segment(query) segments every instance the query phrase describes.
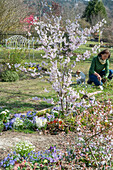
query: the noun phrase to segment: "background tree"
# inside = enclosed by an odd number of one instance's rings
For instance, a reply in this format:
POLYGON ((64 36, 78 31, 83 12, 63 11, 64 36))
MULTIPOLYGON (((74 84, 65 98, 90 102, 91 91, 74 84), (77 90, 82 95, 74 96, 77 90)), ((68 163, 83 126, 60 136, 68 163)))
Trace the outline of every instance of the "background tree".
POLYGON ((97 21, 101 21, 103 18, 107 18, 107 15, 106 10, 102 1, 96 0, 93 0, 89 1, 89 2, 84 12, 82 17, 87 19, 85 20, 88 21, 91 25, 95 25, 93 24, 97 23, 97 21))
POLYGON ((112 43, 112 47, 113 45, 113 23, 107 27, 106 26, 106 30, 105 28, 102 35, 102 40, 109 43, 112 43))
POLYGON ((40 20, 42 16, 43 18, 44 13, 47 12, 47 7, 48 9, 47 4, 51 2, 51 0, 24 0, 24 2, 28 7, 33 9, 33 13, 36 15, 34 16, 37 16, 40 20))
POLYGON ((0 32, 3 33, 7 33, 16 32, 20 30, 23 31, 19 28, 21 28, 20 19, 25 17, 27 14, 29 10, 25 4, 23 4, 23 2, 19 0, 0 0, 0 32))
POLYGON ((53 1, 52 2, 52 14, 58 16, 62 15, 61 14, 61 5, 60 4, 53 1))
POLYGON ((79 15, 80 17, 82 15, 84 10, 85 10, 85 4, 82 2, 78 2, 74 0, 75 1, 68 2, 70 1, 64 2, 66 3, 62 5, 63 11, 63 18, 66 19, 70 19, 71 21, 75 19, 75 16, 79 15))

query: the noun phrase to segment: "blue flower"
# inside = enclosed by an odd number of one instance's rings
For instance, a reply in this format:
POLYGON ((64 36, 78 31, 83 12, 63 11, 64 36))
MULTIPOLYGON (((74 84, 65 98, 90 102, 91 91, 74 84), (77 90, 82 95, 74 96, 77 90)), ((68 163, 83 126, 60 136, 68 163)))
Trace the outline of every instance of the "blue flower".
POLYGON ((2 165, 5 167, 6 167, 6 164, 2 165))
POLYGON ((9 158, 13 160, 13 156, 12 156, 9 158))
POLYGON ((15 118, 13 118, 12 120, 11 118, 10 124, 13 124, 15 122, 15 118))
POLYGON ((17 160, 15 157, 14 161, 16 162, 17 160))
POLYGON ((27 115, 28 115, 33 112, 29 111, 28 110, 27 115))
POLYGON ((4 159, 4 162, 7 161, 8 158, 6 156, 4 159))
POLYGON ((33 116, 36 116, 36 113, 33 113, 33 116))
POLYGON ((3 161, 1 161, 0 164, 1 167, 3 165, 3 161))
POLYGON ((10 165, 14 165, 15 163, 15 161, 14 160, 10 160, 9 163, 10 165))

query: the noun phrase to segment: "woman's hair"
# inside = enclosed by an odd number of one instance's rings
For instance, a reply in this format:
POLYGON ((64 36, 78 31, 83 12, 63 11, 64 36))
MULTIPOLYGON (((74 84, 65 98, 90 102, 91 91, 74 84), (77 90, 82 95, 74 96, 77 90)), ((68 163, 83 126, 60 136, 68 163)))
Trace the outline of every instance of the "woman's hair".
POLYGON ((108 59, 109 59, 111 54, 110 53, 108 49, 104 49, 106 50, 101 51, 98 55, 100 58, 102 54, 108 54, 108 59))

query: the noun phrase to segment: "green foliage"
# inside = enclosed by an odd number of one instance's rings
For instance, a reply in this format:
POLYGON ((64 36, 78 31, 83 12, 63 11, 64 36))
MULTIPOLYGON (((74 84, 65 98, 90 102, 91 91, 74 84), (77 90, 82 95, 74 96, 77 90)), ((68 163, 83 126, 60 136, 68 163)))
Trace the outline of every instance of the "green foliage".
POLYGON ((95 0, 91 0, 91 2, 90 0, 84 12, 82 17, 87 19, 85 20, 88 21, 91 25, 94 21, 92 20, 95 20, 97 17, 98 21, 99 21, 103 19, 103 18, 107 18, 107 15, 106 10, 102 2, 102 1, 95 0))
POLYGON ((25 118, 24 121, 24 129, 28 129, 33 130, 34 126, 33 122, 31 121, 27 118, 25 118))
POLYGON ((0 121, 0 133, 3 131, 4 127, 3 121, 0 121))
POLYGON ((2 75, 2 81, 7 82, 13 82, 17 80, 19 80, 19 76, 17 72, 15 71, 11 71, 7 70, 3 72, 2 75))
POLYGON ((6 69, 14 71, 16 71, 15 64, 22 64, 24 60, 26 55, 27 55, 25 49, 24 51, 21 49, 13 49, 15 50, 11 50, 7 52, 8 51, 4 51, 5 55, 3 61, 3 62, 5 65, 6 69))

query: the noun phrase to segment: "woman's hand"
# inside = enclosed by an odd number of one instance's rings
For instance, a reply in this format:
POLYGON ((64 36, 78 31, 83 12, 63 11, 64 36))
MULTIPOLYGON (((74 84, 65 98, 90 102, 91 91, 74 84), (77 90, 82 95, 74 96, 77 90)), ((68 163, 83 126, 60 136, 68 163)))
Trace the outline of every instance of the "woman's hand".
POLYGON ((101 77, 98 73, 97 77, 99 81, 101 81, 101 77))
POLYGON ((102 78, 101 77, 98 73, 95 72, 95 74, 97 77, 100 82, 102 78))

